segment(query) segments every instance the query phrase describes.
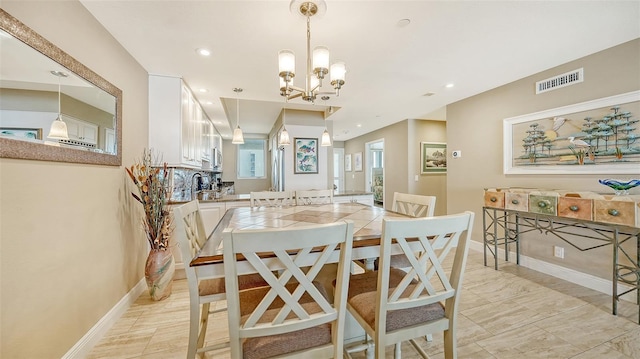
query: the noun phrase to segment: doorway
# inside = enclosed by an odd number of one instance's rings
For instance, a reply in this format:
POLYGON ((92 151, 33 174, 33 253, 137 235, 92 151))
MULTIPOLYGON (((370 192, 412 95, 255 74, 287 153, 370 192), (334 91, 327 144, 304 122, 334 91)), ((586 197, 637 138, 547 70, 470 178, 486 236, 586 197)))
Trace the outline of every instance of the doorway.
POLYGON ((367 187, 373 194, 374 198, 374 204, 377 206, 384 207, 384 157, 384 139, 379 139, 377 140, 365 143, 365 172, 367 187))
POLYGON ((333 148, 333 185, 334 191, 343 192, 345 191, 344 184, 344 148, 333 148))

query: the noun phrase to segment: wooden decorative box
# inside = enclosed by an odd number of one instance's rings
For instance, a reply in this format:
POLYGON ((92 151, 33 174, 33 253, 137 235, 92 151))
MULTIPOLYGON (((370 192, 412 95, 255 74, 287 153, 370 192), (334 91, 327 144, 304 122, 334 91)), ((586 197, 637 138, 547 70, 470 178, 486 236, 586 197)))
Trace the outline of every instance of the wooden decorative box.
POLYGON ((624 196, 603 196, 603 199, 594 199, 594 221, 631 226, 636 226, 637 219, 638 203, 630 197, 624 196))
POLYGON ((496 188, 491 189, 485 189, 484 196, 484 206, 488 207, 499 208, 505 208, 505 193, 502 189, 496 188))
POLYGON ((558 203, 557 210, 558 216, 563 217, 586 220, 593 220, 593 198, 583 198, 579 193, 567 193, 562 195, 558 199, 558 203))
POLYGON ((521 211, 528 211, 529 203, 529 193, 523 191, 513 192, 509 191, 511 192, 506 192, 505 197, 505 208, 507 209, 521 211))
POLYGON ((557 215, 557 207, 559 194, 557 192, 545 191, 535 191, 530 193, 529 198, 529 212, 542 214, 547 215, 557 215))

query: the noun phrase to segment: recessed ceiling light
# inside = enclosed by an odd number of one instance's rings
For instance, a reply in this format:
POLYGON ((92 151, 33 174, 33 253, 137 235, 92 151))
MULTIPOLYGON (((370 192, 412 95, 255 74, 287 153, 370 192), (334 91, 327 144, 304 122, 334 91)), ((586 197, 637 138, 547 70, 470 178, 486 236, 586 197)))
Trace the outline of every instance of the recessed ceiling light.
POLYGON ((211 53, 211 51, 205 48, 199 48, 195 50, 199 55, 204 56, 209 56, 211 53))
POLYGON ((454 86, 454 84, 453 83, 449 83, 444 86, 447 88, 453 88, 454 86))
POLYGON ((201 88, 200 90, 199 88, 199 92, 204 93, 208 92, 209 91, 205 88, 201 88))
POLYGON ((207 105, 211 105, 214 103, 211 101, 206 101, 205 104, 207 105))
POLYGON ((359 128, 360 128, 363 126, 360 124, 355 125, 359 128))

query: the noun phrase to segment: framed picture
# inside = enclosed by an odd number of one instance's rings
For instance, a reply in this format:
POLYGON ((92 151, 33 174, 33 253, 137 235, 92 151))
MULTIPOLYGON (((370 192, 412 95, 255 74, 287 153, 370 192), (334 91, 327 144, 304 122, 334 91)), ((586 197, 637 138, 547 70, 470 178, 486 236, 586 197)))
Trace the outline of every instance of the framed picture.
POLYGON ((354 163, 355 171, 363 171, 363 165, 362 156, 362 152, 358 152, 354 154, 354 163))
POLYGON ((628 93, 594 100, 520 116, 503 119, 503 174, 640 174, 640 131, 638 126, 640 111, 640 90, 628 93))
POLYGON ((6 127, 0 127, 0 136, 22 140, 42 140, 42 128, 28 128, 6 127))
POLYGON ((294 138, 294 150, 295 151, 294 158, 294 174, 318 174, 318 138, 294 138))
POLYGON ((436 173, 445 173, 447 169, 447 160, 446 156, 447 152, 446 147, 446 143, 430 142, 421 142, 421 153, 420 157, 421 165, 421 174, 436 173))
POLYGON ((344 165, 345 171, 352 171, 352 161, 351 154, 346 154, 345 157, 345 163, 344 165))

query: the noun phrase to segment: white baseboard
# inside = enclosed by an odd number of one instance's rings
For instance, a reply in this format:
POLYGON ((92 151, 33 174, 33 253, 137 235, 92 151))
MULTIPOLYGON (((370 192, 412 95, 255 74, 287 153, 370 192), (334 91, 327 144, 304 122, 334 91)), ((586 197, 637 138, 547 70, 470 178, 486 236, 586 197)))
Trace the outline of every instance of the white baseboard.
POLYGON ((176 263, 175 267, 175 271, 173 279, 175 280, 178 279, 186 279, 186 274, 185 272, 184 263, 176 263))
POLYGON ((137 299, 143 292, 147 290, 147 284, 143 277, 115 306, 92 327, 61 359, 83 358, 87 356, 94 346, 103 338, 106 333, 137 299))
MULTIPOLYGON (((576 284, 610 295, 612 295, 612 281, 598 277, 572 269, 561 266, 523 255, 520 255, 520 265, 527 268, 576 284)), ((483 253, 483 243, 476 241, 471 241, 470 245, 470 249, 483 253)), ((634 290, 620 298, 631 303, 636 303, 636 296, 634 290)), ((624 284, 618 283, 618 294, 632 288, 624 284)), ((516 252, 509 252, 510 258, 515 264, 516 252)), ((498 249, 499 257, 504 259, 504 249, 498 249)), ((487 260, 493 264, 493 257, 489 252, 487 260)))

